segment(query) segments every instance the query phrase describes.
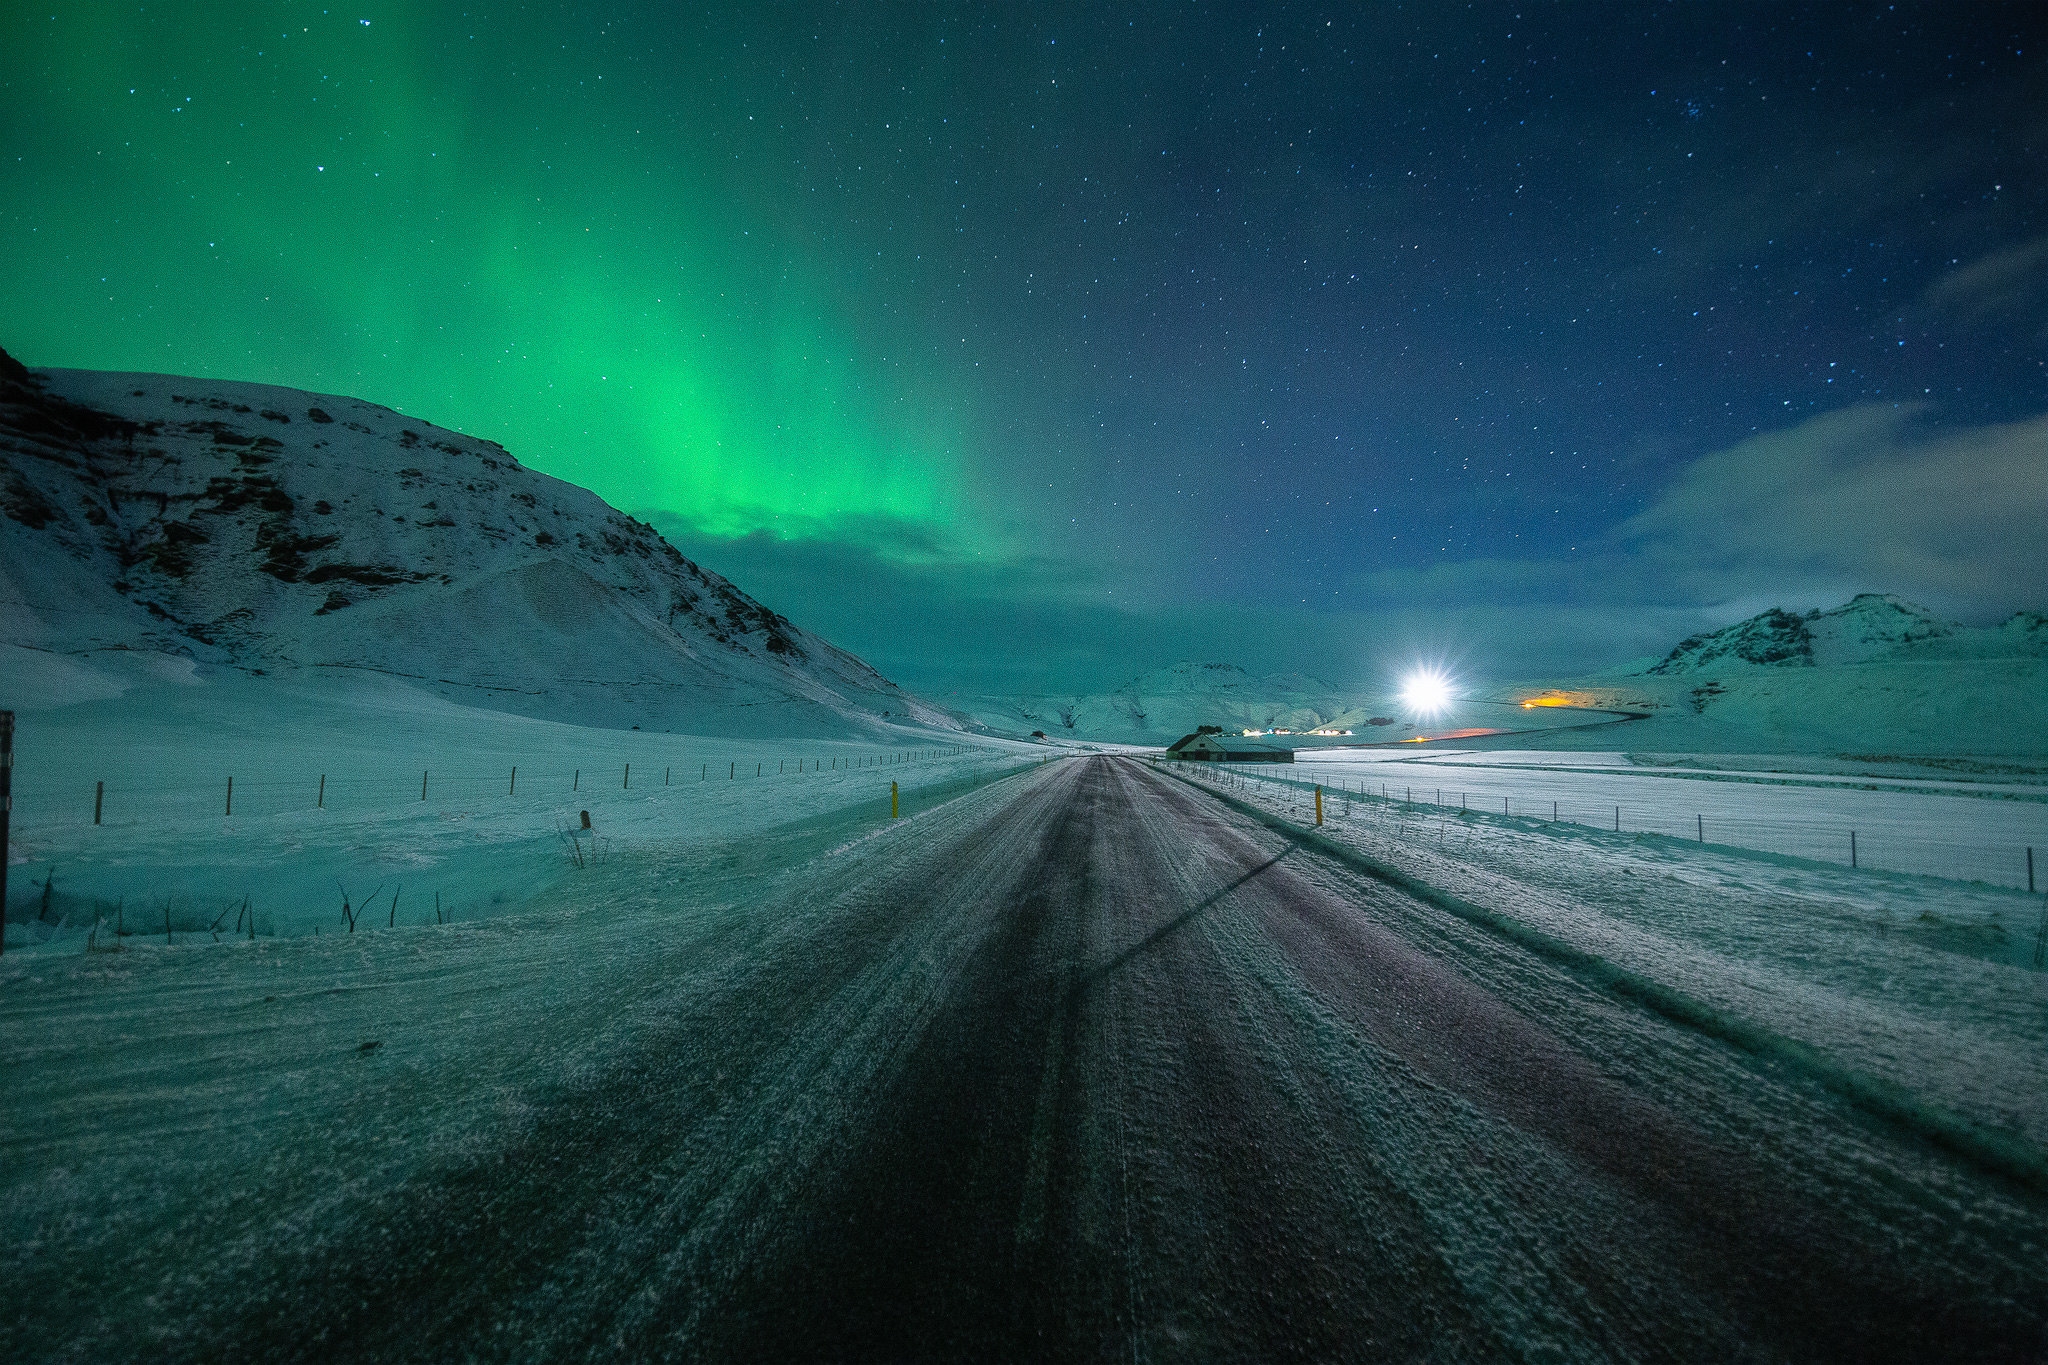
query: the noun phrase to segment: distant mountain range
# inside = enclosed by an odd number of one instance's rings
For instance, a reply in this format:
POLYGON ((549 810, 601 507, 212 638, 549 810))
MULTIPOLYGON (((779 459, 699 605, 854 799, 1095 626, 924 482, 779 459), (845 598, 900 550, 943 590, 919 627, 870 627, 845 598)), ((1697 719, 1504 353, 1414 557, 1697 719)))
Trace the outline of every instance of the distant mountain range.
POLYGON ((958 722, 681 555, 654 531, 582 489, 527 469, 501 447, 353 399, 269 386, 139 374, 27 369, 0 351, 0 644, 110 662, 137 650, 255 672, 363 670, 396 676, 492 709, 593 724, 793 735, 882 720, 954 727, 958 722))
MULTIPOLYGON (((1894 596, 1866 594, 1831 610, 1799 613, 1775 609, 1685 641, 1647 669, 1589 679, 1547 679, 1470 689, 1447 713, 1428 722, 1430 734, 1499 729, 1516 733, 1472 742, 1517 747, 1688 749, 1758 752, 1865 752, 2028 754, 2048 752, 2048 616, 2022 611, 1996 627, 1959 626, 1894 596), (1583 710, 1521 707, 1521 701, 1539 695, 1583 707, 1649 717, 1620 727, 1566 728, 1588 720, 1583 710)), ((1181 663, 1142 675, 1107 693, 953 700, 989 728, 1081 740, 1164 745, 1206 723, 1233 730, 1348 728, 1353 735, 1320 742, 1342 744, 1402 741, 1417 733, 1416 721, 1393 695, 1347 689, 1301 674, 1258 675, 1228 664, 1181 663)))
POLYGON ((995 729, 1026 733, 1038 729, 1055 738, 1080 738, 1135 743, 1170 742, 1206 723, 1236 730, 1347 728, 1377 734, 1373 719, 1392 720, 1384 705, 1308 675, 1290 672, 1259 676, 1231 664, 1183 662, 1138 676, 1107 693, 951 699, 976 721, 995 729))

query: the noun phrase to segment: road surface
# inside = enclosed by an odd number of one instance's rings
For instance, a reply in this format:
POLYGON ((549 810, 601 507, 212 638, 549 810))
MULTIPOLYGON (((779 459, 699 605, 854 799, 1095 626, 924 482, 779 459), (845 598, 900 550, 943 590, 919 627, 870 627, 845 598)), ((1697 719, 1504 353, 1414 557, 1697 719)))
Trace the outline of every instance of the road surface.
POLYGON ((144 1316, 82 1338, 34 1337, 40 1354, 226 1360, 679 1358, 728 1360, 2037 1359, 2048 1355, 2043 1200, 1848 1112, 1816 1087, 1609 996, 1545 961, 1300 847, 1135 761, 1099 757, 1053 764, 922 814, 824 862, 825 876, 786 876, 726 925, 692 940, 689 967, 619 982, 612 1042, 524 1094, 517 1115, 419 1161, 402 1180, 287 1196, 190 1252, 190 1294, 151 1292, 144 1316))

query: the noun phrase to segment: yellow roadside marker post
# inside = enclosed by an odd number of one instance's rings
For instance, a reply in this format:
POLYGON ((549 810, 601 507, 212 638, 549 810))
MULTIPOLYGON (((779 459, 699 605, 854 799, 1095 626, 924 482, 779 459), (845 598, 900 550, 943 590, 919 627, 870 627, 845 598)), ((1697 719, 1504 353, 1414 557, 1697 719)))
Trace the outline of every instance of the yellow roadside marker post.
POLYGON ((1320 827, 1323 823, 1323 802, 1321 785, 1316 785, 1315 790, 1315 824, 1320 827))
POLYGON ((892 780, 891 787, 891 819, 899 818, 899 801, 898 784, 892 780))

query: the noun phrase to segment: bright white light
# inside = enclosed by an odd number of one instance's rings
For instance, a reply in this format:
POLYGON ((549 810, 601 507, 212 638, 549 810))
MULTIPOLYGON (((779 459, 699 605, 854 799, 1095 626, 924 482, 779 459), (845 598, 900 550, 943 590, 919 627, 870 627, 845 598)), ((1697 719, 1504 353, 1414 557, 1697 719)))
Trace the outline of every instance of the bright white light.
POLYGON ((1447 709, 1450 702, 1450 680, 1442 674, 1433 670, 1423 669, 1411 674, 1405 681, 1402 693, 1402 701, 1412 713, 1425 716, 1435 715, 1447 709))

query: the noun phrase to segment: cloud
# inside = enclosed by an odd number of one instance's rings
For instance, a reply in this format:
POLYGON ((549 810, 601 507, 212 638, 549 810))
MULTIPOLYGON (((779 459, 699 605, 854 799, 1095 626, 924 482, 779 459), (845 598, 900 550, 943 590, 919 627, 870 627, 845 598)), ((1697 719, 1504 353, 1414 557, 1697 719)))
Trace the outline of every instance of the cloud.
POLYGON ((1565 666, 1594 667, 1664 649, 1695 630, 1723 625, 1769 607, 1833 606, 1861 591, 1893 592, 1955 617, 1982 622, 2048 603, 2048 556, 2041 553, 2048 520, 2048 416, 2002 425, 1945 429, 1923 426, 1920 412, 1890 405, 1864 405, 1757 436, 1694 461, 1647 507, 1567 558, 1470 560, 1358 575, 1347 589, 1380 605, 1379 622, 1435 623, 1440 630, 1483 644, 1490 658, 1509 671, 1565 666))
POLYGON ((1992 252, 1939 278, 1924 292, 1923 303, 1938 310, 1985 316, 2017 312, 2048 299, 2048 233, 2029 241, 1992 252))
POLYGON ((1746 595, 1834 596, 1860 590, 1892 591, 1959 615, 1982 617, 2048 602, 2048 556, 2042 555, 2042 528, 2048 525, 2048 415, 2008 424, 1948 430, 1922 428, 1913 409, 1866 405, 1815 418, 1785 431, 1762 434, 1692 463, 1652 506, 1620 525, 1612 539, 1617 551, 1659 575, 1657 598, 1711 602, 1746 595))
POLYGON ((2008 424, 1929 430, 1912 408, 1865 404, 1760 435, 1694 461, 1651 504, 1569 559, 1464 561, 1361 575, 1352 586, 1382 603, 1407 602, 1446 608, 1485 602, 1710 610, 1725 604, 1831 604, 1859 591, 1891 591, 1958 615, 1984 619, 2048 602, 2048 557, 2042 554, 2043 527, 2048 525, 2048 415, 2008 424))

